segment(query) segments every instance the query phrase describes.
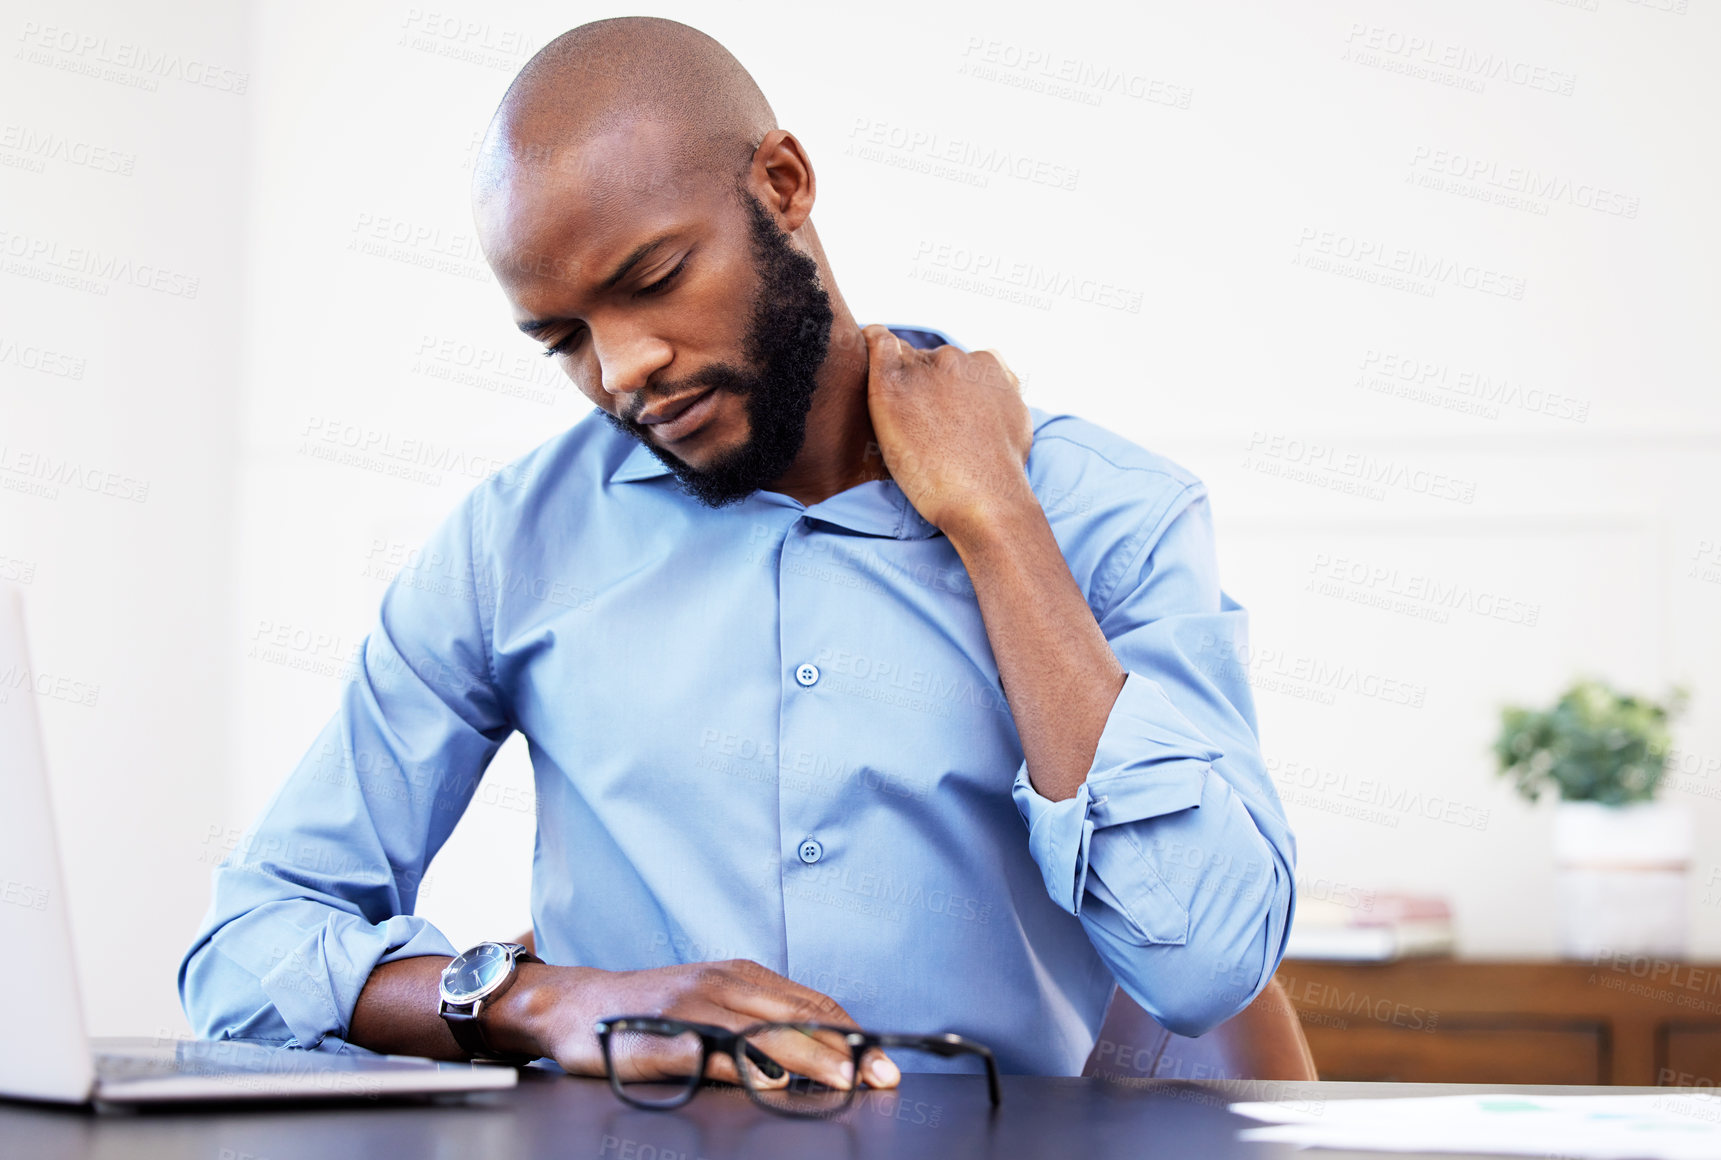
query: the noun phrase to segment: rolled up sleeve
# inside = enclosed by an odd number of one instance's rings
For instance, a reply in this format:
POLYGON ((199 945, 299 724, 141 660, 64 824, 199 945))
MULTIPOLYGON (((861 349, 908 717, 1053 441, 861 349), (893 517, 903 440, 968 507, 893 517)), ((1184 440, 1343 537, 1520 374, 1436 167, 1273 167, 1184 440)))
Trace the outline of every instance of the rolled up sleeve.
POLYGON ((440 931, 412 912, 427 868, 467 806, 482 775, 512 728, 492 677, 483 609, 486 602, 471 550, 482 487, 467 497, 389 584, 377 624, 356 651, 336 712, 260 817, 213 873, 213 902, 178 972, 182 1004, 197 1034, 342 1051, 359 994, 375 966, 402 958, 457 953, 440 931))
POLYGON ((1247 614, 1218 585, 1211 517, 1204 485, 1188 484, 1133 558, 1098 621, 1127 675, 1102 732, 1088 775, 1073 797, 1053 802, 1034 790, 1023 762, 1012 791, 1051 899, 1077 918, 1123 988, 1157 1021, 1180 1035, 1198 1035, 1241 1011, 1270 980, 1282 956, 1294 902, 1294 842, 1260 752, 1246 669, 1234 659, 1247 654, 1247 614))

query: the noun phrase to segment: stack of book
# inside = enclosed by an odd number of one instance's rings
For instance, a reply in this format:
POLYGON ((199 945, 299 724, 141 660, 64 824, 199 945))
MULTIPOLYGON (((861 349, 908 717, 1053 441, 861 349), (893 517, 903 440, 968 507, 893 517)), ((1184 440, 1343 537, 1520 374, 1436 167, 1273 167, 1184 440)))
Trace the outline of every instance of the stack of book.
POLYGON ((1443 898, 1392 894, 1361 895, 1361 904, 1349 906, 1318 899, 1299 899, 1285 958, 1342 961, 1384 962, 1412 956, 1448 954, 1453 950, 1454 937, 1451 908, 1443 898))

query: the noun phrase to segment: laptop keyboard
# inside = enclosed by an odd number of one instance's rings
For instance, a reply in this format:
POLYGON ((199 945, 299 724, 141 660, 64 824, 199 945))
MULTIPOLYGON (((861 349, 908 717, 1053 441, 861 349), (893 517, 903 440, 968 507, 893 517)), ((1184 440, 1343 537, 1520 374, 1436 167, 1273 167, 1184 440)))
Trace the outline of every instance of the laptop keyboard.
POLYGON ((308 1066, 291 1056, 227 1042, 223 1045, 199 1044, 208 1057, 179 1053, 129 1053, 96 1052, 94 1058, 97 1078, 111 1082, 182 1076, 212 1076, 282 1072, 304 1069, 308 1066))
POLYGON ((106 1053, 96 1053, 94 1059, 97 1076, 102 1079, 112 1081, 142 1079, 186 1073, 178 1058, 154 1057, 106 1053))
POLYGON ((129 1081, 176 1076, 271 1075, 279 1076, 336 1075, 414 1071, 437 1072, 437 1063, 416 1057, 329 1055, 229 1041, 199 1041, 192 1051, 168 1052, 141 1050, 136 1053, 97 1051, 94 1056, 97 1077, 108 1082, 129 1081))

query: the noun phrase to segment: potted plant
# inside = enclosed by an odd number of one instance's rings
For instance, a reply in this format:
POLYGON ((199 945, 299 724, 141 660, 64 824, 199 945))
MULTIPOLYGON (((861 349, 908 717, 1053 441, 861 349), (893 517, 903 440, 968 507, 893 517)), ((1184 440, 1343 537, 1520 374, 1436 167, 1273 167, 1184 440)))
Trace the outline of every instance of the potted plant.
POLYGON ((1558 792, 1554 845, 1559 889, 1561 951, 1569 957, 1592 959, 1607 952, 1680 956, 1685 950, 1687 882, 1693 842, 1690 812, 1682 806, 1655 800, 1670 749, 1668 722, 1685 709, 1687 690, 1675 686, 1665 704, 1619 693, 1598 679, 1579 679, 1545 712, 1508 705, 1501 710, 1501 729, 1493 747, 1500 771, 1531 802, 1551 788, 1558 792))

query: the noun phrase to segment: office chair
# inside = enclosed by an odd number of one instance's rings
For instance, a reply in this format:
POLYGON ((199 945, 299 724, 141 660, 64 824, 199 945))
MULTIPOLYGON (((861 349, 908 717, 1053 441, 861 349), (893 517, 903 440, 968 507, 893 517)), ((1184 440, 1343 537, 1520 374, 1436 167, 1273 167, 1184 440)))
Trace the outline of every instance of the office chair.
POLYGON ((1282 986, 1274 979, 1243 1012, 1197 1039, 1175 1035, 1155 1021, 1121 988, 1115 989, 1095 1045, 1081 1075, 1108 1078, 1311 1080, 1319 1078, 1300 1021, 1282 986))

